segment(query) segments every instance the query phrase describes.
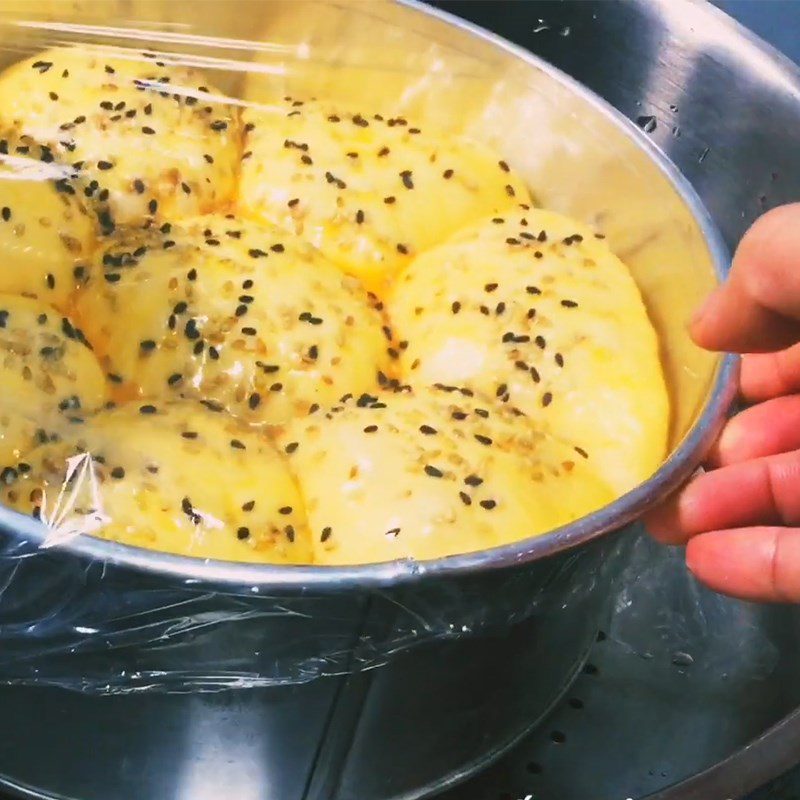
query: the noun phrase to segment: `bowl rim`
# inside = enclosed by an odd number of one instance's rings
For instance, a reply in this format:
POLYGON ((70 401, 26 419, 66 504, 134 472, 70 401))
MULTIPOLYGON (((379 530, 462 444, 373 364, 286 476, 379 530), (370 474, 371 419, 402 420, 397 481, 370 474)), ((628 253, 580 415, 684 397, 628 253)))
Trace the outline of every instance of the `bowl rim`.
MULTIPOLYGON (((719 357, 712 387, 693 426, 664 463, 649 479, 600 509, 552 531, 485 550, 422 561, 407 559, 359 565, 328 566, 314 565, 257 564, 206 559, 151 550, 82 534, 62 545, 41 552, 54 552, 174 579, 186 586, 200 585, 255 594, 272 590, 297 589, 336 592, 358 589, 374 589, 417 582, 423 579, 454 577, 527 563, 573 548, 627 525, 689 478, 718 433, 735 398, 738 370, 738 357, 728 354, 719 357)), ((541 57, 481 27, 417 0, 395 0, 396 4, 466 31, 492 46, 531 65, 574 92, 617 125, 662 172, 691 213, 709 249, 715 276, 720 281, 725 278, 730 260, 729 251, 717 227, 696 191, 671 160, 629 119, 593 91, 541 57)), ((45 536, 45 526, 31 517, 0 505, 0 533, 20 539, 37 550, 45 536)))

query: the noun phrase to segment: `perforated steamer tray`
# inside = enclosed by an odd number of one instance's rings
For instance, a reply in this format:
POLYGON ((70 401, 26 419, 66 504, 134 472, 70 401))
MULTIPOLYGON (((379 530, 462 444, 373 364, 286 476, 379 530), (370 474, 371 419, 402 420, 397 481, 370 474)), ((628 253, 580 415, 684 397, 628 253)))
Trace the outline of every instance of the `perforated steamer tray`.
MULTIPOLYGON (((800 613, 793 608, 759 607, 724 600, 699 590, 686 575, 680 556, 641 540, 631 569, 620 586, 584 670, 558 707, 523 742, 483 774, 444 793, 446 800, 595 800, 650 797, 665 800, 708 800, 743 797, 800 758, 800 723, 789 716, 800 702, 797 666, 800 661, 800 613)), ((642 126, 693 181, 732 246, 752 219, 766 208, 800 196, 800 168, 793 132, 800 129, 800 79, 795 68, 708 6, 686 0, 604 0, 600 2, 456 3, 444 6, 538 52, 603 95, 642 126), (604 50, 602 62, 592 55, 604 50)), ((98 719, 92 712, 93 702, 80 696, 5 690, 0 698, 0 772, 38 777, 69 768, 73 788, 104 771, 131 780, 144 771, 166 792, 179 768, 196 767, 196 778, 180 799, 206 800, 214 782, 203 782, 203 762, 212 763, 224 744, 252 748, 253 732, 247 730, 247 720, 233 694, 199 699, 187 709, 194 725, 179 727, 166 704, 159 710, 142 698, 134 718, 117 719, 106 731, 101 751, 81 755, 80 739, 98 719), (26 721, 44 714, 72 735, 35 738, 42 727, 26 721), (148 743, 148 725, 161 727, 159 742, 170 744, 168 751, 148 743)), ((255 757, 251 771, 228 784, 223 797, 215 787, 215 800, 240 800, 258 779, 264 798, 280 800, 285 775, 259 775, 255 757)), ((259 730, 261 745, 291 751, 286 742, 302 744, 303 721, 275 712, 269 731, 259 730)), ((307 785, 304 797, 326 800, 325 785, 307 785)), ((290 758, 283 768, 288 776, 293 768, 290 758)), ((54 797, 31 791, 26 796, 54 797)), ((141 800, 160 800, 158 793, 141 800)))

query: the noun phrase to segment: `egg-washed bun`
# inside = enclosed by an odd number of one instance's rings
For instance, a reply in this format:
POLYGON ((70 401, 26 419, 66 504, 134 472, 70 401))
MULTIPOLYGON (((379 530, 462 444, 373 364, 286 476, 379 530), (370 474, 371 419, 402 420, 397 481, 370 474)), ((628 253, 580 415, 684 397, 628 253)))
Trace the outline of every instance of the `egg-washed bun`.
POLYGON ((119 243, 103 254, 104 274, 93 276, 77 303, 78 315, 122 397, 192 396, 210 400, 249 422, 282 422, 296 413, 306 414, 311 405, 331 402, 347 391, 371 391, 389 359, 382 318, 361 286, 286 231, 220 216, 192 220, 183 227, 164 225, 161 232, 130 243, 119 243))
POLYGON ((116 224, 135 223, 149 216, 174 218, 213 211, 228 204, 234 194, 236 170, 240 154, 241 136, 237 110, 215 98, 216 93, 203 74, 193 69, 159 63, 143 52, 84 46, 47 50, 16 64, 0 75, 0 124, 48 146, 60 161, 74 166, 87 180, 89 196, 101 207, 100 220, 107 232, 116 224))
POLYGON ((102 371, 82 332, 67 318, 54 308, 37 300, 5 294, 0 294, 0 428, 0 470, 12 466, 37 442, 49 439, 65 422, 67 418, 83 410, 94 411, 107 401, 107 389, 102 371))
POLYGON ((400 355, 404 379, 417 387, 437 383, 470 387, 517 407, 550 431, 568 438, 588 454, 617 493, 623 493, 651 475, 664 457, 670 408, 655 335, 636 284, 624 264, 586 226, 551 212, 533 210, 501 216, 456 234, 449 242, 418 257, 399 278, 387 305, 398 338, 408 343, 400 355))
POLYGON ((46 519, 51 525, 58 510, 65 512, 62 524, 81 531, 81 517, 96 535, 135 546, 205 558, 252 562, 292 563, 309 561, 310 549, 301 496, 281 454, 263 438, 223 413, 215 413, 198 403, 188 402, 170 405, 131 404, 102 412, 74 427, 69 438, 43 445, 29 454, 23 467, 3 490, 2 501, 11 508, 46 519), (90 476, 77 469, 64 494, 68 495, 79 485, 72 507, 58 505, 57 500, 67 474, 68 459, 82 453, 91 454, 98 495, 93 498, 90 476), (91 523, 96 514, 106 518, 106 523, 94 531, 91 523))
POLYGON ((316 103, 287 100, 275 106, 244 110, 245 140, 238 201, 240 212, 289 228, 305 238, 348 273, 361 278, 368 289, 380 293, 395 273, 413 257, 485 215, 531 204, 527 188, 500 157, 481 144, 457 137, 437 135, 405 118, 326 110, 316 103))
POLYGON ((0 292, 35 297, 66 311, 71 294, 84 278, 95 244, 96 218, 88 209, 82 194, 71 179, 71 171, 63 165, 56 164, 51 149, 40 146, 27 137, 10 139, 0 136, 0 292))
POLYGON ((370 563, 404 558, 427 559, 488 548, 549 531, 607 504, 614 496, 593 471, 590 461, 562 442, 535 432, 528 420, 490 402, 454 392, 424 390, 415 396, 405 392, 346 398, 338 406, 292 421, 279 436, 305 498, 315 562, 322 564, 370 563))

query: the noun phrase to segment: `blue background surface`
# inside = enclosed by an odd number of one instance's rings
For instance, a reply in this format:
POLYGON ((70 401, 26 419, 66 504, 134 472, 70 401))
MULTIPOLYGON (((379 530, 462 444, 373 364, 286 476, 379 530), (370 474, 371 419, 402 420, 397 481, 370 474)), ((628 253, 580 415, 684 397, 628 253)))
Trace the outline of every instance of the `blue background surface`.
POLYGON ((714 0, 714 4, 738 20, 757 34, 800 64, 800 0, 714 0))

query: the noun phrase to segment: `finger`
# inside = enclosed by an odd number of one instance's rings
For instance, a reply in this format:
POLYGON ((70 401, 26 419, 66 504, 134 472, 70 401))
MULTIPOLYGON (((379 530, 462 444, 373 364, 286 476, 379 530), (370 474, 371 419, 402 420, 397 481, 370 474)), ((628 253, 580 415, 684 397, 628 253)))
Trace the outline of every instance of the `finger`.
POLYGON ((719 529, 754 525, 789 524, 800 522, 800 450, 732 465, 700 475, 688 484, 677 496, 646 518, 646 525, 655 538, 665 543, 682 544, 697 534, 719 529))
POLYGON ((728 421, 717 442, 709 455, 707 464, 714 467, 725 466, 800 449, 800 395, 790 395, 769 400, 747 409, 728 421))
POLYGON ((762 353, 745 355, 741 362, 740 388, 743 397, 750 402, 758 402, 771 398, 800 391, 800 344, 772 353, 762 353))
POLYGON ((762 216, 745 235, 735 254, 730 277, 709 299, 694 320, 691 328, 692 336, 699 345, 711 350, 743 352, 765 352, 788 347, 800 339, 800 221, 800 203, 775 209, 762 216))
POLYGON ((800 530, 791 528, 757 527, 744 529, 720 530, 702 534, 691 540, 687 546, 686 559, 688 568, 702 582, 716 591, 746 600, 800 603, 800 530))

